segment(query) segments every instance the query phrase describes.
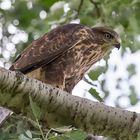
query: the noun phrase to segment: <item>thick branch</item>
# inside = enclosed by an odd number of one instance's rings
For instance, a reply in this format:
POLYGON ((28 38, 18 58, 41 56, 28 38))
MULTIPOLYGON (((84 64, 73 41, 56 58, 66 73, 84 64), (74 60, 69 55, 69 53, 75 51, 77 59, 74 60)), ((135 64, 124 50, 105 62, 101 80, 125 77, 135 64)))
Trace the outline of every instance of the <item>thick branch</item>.
POLYGON ((32 113, 29 104, 29 94, 34 101, 38 103, 41 108, 43 112, 42 115, 41 120, 46 121, 51 127, 55 125, 72 125, 78 128, 85 130, 87 132, 95 134, 100 135, 115 137, 122 139, 130 140, 135 139, 140 129, 140 114, 134 113, 136 112, 131 112, 117 108, 107 106, 102 103, 95 102, 82 98, 74 96, 63 91, 53 87, 49 85, 44 84, 41 82, 27 77, 20 73, 16 72, 12 72, 7 70, 3 68, 0 68, 0 105, 8 108, 18 113, 23 113, 24 115, 32 117, 32 113))

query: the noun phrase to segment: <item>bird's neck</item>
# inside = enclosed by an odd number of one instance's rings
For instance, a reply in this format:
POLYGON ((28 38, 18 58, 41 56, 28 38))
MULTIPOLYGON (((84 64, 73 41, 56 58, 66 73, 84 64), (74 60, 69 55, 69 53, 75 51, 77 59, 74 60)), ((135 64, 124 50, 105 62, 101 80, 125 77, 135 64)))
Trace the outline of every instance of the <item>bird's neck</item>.
POLYGON ((92 53, 89 53, 85 52, 87 53, 83 52, 81 55, 81 57, 79 57, 79 63, 77 67, 78 67, 77 72, 81 74, 81 79, 83 75, 93 64, 94 64, 98 61, 102 59, 106 53, 107 52, 102 51, 100 48, 96 50, 91 52, 92 53))

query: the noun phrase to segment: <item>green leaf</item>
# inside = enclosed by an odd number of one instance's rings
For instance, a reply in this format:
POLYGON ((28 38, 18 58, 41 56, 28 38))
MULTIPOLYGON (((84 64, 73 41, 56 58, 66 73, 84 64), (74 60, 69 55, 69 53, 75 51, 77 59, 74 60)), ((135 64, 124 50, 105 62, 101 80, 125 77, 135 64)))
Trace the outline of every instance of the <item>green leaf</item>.
POLYGON ((60 0, 40 0, 40 4, 44 7, 49 8, 55 3, 59 1, 60 0))
POLYGON ((28 137, 31 138, 32 138, 32 134, 31 131, 28 130, 25 132, 28 137))
POLYGON ((90 71, 88 74, 89 77, 93 80, 97 80, 98 78, 106 69, 105 67, 99 67, 95 69, 90 71))
POLYGON ((86 137, 87 136, 86 133, 81 130, 73 130, 73 131, 63 134, 56 136, 57 137, 52 136, 47 139, 51 140, 84 140, 86 137))
POLYGON ((39 106, 38 107, 37 103, 33 102, 32 98, 30 97, 32 96, 29 96, 30 104, 33 114, 34 115, 36 119, 40 119, 41 115, 41 110, 39 106))
POLYGON ((91 88, 89 91, 93 97, 97 99, 98 101, 103 102, 103 98, 101 98, 99 94, 95 89, 91 88))
POLYGON ((134 75, 136 74, 136 68, 135 64, 130 64, 127 66, 127 70, 129 74, 129 78, 130 78, 134 75))
POLYGON ((71 134, 70 132, 70 136, 71 140, 84 140, 86 137, 86 133, 80 130, 74 130, 71 134))
POLYGON ((131 105, 136 105, 137 104, 139 100, 135 90, 135 87, 134 86, 130 86, 131 95, 130 93, 129 97, 131 105))
POLYGON ((140 133, 139 131, 137 138, 137 140, 140 140, 140 133))
POLYGON ((31 140, 31 139, 27 137, 23 134, 22 133, 19 137, 19 140, 31 140))

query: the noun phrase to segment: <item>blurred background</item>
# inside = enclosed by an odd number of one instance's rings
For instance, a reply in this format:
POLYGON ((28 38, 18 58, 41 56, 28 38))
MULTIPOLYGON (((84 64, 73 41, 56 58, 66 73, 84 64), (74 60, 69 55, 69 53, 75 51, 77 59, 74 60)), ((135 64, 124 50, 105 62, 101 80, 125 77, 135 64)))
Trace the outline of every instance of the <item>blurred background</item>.
MULTIPOLYGON (((93 100, 103 101, 105 104, 118 107, 137 112, 140 112, 140 104, 139 100, 140 96, 140 49, 140 0, 117 0, 113 1, 107 0, 65 0, 61 1, 57 0, 0 0, 0 66, 4 67, 8 69, 16 57, 24 50, 31 42, 57 26, 69 23, 80 23, 86 25, 90 27, 97 26, 109 26, 113 28, 119 33, 122 39, 121 49, 119 51, 115 49, 106 57, 99 62, 94 65, 85 75, 84 79, 78 83, 78 85, 73 89, 73 94, 93 100)), ((34 132, 38 132, 37 136, 26 127, 23 128, 23 120, 22 122, 20 116, 13 116, 12 120, 6 123, 2 130, 0 130, 0 136, 2 140, 6 140, 10 138, 18 139, 27 140, 29 136, 36 138, 40 136, 39 132, 36 129, 34 132), (16 120, 16 124, 11 123, 16 120)), ((78 136, 83 134, 84 133, 78 132, 78 136)))

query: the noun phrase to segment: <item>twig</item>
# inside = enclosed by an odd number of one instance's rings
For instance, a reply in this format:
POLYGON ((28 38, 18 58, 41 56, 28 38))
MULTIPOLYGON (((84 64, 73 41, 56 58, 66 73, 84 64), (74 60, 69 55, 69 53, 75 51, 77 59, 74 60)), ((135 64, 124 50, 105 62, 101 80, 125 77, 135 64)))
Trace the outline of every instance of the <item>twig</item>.
POLYGON ((77 15, 79 15, 81 8, 83 4, 84 0, 81 0, 77 11, 77 15))
POLYGON ((97 15, 99 18, 101 16, 101 12, 99 7, 100 3, 101 2, 95 2, 94 0, 90 0, 90 1, 95 7, 97 15))
POLYGON ((82 80, 89 84, 89 85, 97 87, 97 86, 98 85, 94 84, 90 81, 84 76, 82 80))

